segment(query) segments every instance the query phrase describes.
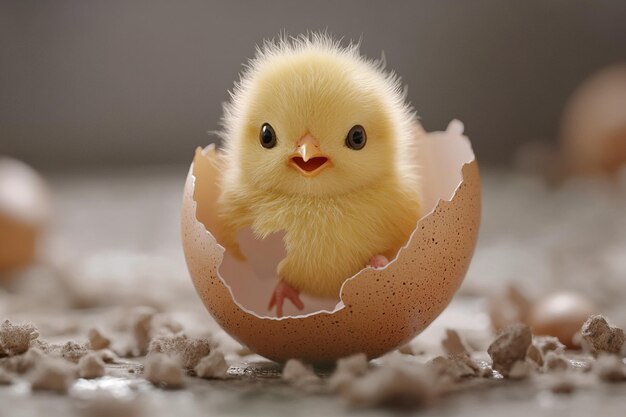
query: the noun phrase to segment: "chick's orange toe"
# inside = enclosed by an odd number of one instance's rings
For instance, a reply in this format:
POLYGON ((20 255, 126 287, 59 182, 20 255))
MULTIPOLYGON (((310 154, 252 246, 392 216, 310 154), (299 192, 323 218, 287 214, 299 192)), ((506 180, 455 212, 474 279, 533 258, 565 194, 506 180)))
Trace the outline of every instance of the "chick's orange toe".
POLYGON ((299 296, 299 291, 284 281, 280 280, 275 288, 269 303, 268 309, 271 311, 276 306, 276 317, 283 317, 283 306, 285 299, 289 299, 300 311, 305 307, 299 296))

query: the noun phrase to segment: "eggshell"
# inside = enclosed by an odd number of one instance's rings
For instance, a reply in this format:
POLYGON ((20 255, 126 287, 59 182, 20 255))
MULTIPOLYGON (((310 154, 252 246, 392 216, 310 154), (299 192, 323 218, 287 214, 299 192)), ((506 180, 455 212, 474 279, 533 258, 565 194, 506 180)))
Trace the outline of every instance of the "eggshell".
POLYGON ((182 239, 186 260, 195 288, 207 309, 222 328, 241 343, 260 355, 281 362, 294 358, 317 364, 329 363, 354 353, 363 352, 370 358, 377 357, 406 343, 428 326, 448 304, 464 277, 474 250, 480 219, 480 185, 478 168, 469 140, 462 135, 463 124, 453 120, 446 131, 420 135, 421 174, 423 181, 422 194, 426 215, 419 221, 413 234, 394 260, 383 269, 365 268, 345 282, 341 290, 341 300, 319 300, 303 297, 306 307, 302 312, 286 309, 287 317, 275 318, 266 308, 276 282, 275 267, 284 256, 284 249, 279 235, 257 242, 250 232, 243 233, 239 241, 248 259, 245 263, 236 261, 219 245, 220 231, 216 208, 220 159, 218 151, 212 146, 197 151, 185 185, 182 208, 182 239))
POLYGON ((49 217, 49 196, 47 188, 43 180, 37 172, 27 165, 17 160, 6 157, 0 157, 0 271, 10 270, 27 265, 32 262, 35 256, 37 238, 49 217))
POLYGON ((585 297, 579 294, 568 292, 560 292, 549 295, 535 303, 532 307, 529 314, 529 323, 534 334, 539 335, 544 335, 557 337, 563 344, 570 348, 577 348, 574 337, 580 330, 584 322, 592 315, 598 313, 597 308, 585 297))
POLYGON ((563 116, 561 138, 563 150, 567 166, 571 172, 580 174, 609 173, 614 173, 626 164, 626 63, 605 68, 594 74, 575 91, 567 105, 563 116))

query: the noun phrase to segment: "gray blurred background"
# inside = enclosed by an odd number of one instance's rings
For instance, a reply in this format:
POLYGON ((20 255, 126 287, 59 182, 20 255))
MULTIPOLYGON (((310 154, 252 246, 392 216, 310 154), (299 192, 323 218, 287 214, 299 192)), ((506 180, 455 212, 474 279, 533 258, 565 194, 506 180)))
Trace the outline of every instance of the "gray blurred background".
POLYGON ((324 29, 348 39, 362 38, 362 52, 378 58, 384 50, 389 67, 395 69, 409 86, 409 96, 428 130, 443 129, 451 118, 463 119, 481 162, 506 166, 518 146, 530 140, 556 141, 561 111, 573 89, 596 69, 626 59, 626 1, 599 1, 539 0, 519 2, 491 0, 475 1, 303 1, 283 0, 270 2, 141 0, 137 1, 53 1, 1 0, 0 5, 0 154, 15 156, 43 170, 75 168, 189 163, 195 147, 215 140, 206 132, 217 127, 222 105, 245 60, 253 55, 255 44, 284 30, 291 34, 324 29))

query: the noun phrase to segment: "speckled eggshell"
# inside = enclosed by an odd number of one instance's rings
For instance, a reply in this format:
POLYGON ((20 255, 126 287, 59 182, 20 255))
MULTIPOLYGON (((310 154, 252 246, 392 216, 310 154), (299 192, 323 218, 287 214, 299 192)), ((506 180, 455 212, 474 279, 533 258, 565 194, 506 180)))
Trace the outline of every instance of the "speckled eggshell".
POLYGON ((311 300, 304 300, 309 310, 282 318, 271 317, 266 309, 271 291, 276 282, 275 265, 285 254, 279 239, 242 243, 242 248, 257 257, 246 262, 235 263, 219 244, 220 228, 216 217, 217 181, 219 174, 219 153, 211 146, 197 151, 186 182, 182 208, 182 240, 189 271, 196 289, 206 308, 222 328, 241 343, 260 355, 279 362, 294 358, 317 364, 325 364, 354 353, 363 352, 374 358, 403 345, 426 328, 446 307, 463 280, 474 250, 480 219, 480 185, 478 167, 468 139, 462 135, 462 124, 454 120, 445 132, 435 132, 422 135, 420 149, 424 159, 421 174, 424 179, 423 200, 432 210, 420 220, 406 246, 402 248, 395 259, 384 269, 365 268, 344 283, 341 292, 341 300, 324 301, 317 304, 311 300))

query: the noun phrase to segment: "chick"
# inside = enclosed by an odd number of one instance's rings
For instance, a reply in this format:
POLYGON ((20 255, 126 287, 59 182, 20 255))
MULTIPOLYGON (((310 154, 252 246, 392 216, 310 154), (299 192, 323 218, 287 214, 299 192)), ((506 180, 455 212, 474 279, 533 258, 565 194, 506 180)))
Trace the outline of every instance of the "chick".
POLYGON ((275 232, 284 231, 284 242, 287 254, 277 267, 278 283, 270 300, 269 309, 276 307, 277 316, 282 316, 284 300, 288 299, 299 309, 303 308, 300 292, 319 297, 338 298, 342 283, 366 266, 381 267, 394 257, 414 229, 420 216, 420 181, 416 173, 416 137, 419 126, 416 115, 407 103, 398 77, 385 71, 382 63, 363 58, 354 44, 344 47, 327 36, 315 35, 266 42, 247 66, 224 108, 222 137, 224 146, 219 215, 224 229, 223 245, 237 257, 243 258, 237 243, 237 232, 249 226, 261 239, 275 232))

